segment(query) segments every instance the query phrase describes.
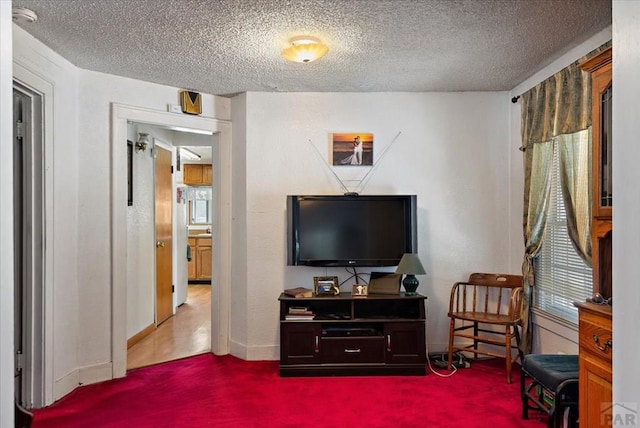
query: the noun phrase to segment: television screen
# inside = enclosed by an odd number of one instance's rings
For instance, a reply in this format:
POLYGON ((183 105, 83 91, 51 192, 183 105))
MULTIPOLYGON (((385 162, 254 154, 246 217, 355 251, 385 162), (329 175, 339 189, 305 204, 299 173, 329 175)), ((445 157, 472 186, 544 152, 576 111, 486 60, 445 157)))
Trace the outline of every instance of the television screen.
POLYGON ((288 235, 288 265, 328 266, 366 266, 373 267, 397 265, 404 253, 417 253, 416 216, 416 195, 390 195, 356 196, 347 195, 343 196, 287 196, 288 235))

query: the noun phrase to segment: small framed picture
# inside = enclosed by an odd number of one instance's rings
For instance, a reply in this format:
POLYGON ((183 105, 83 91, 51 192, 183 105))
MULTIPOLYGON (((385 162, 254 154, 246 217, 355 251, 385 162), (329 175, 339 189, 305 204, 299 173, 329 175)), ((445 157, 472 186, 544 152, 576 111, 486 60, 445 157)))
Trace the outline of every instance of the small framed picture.
POLYGON ((317 296, 334 296, 340 294, 338 278, 337 276, 319 276, 314 278, 314 291, 317 296))
POLYGON ((364 284, 353 284, 352 287, 352 296, 355 297, 366 297, 368 294, 368 286, 364 284))
POLYGON ((398 295, 400 292, 401 279, 402 275, 401 274, 381 272, 371 272, 368 290, 368 294, 379 294, 398 295))

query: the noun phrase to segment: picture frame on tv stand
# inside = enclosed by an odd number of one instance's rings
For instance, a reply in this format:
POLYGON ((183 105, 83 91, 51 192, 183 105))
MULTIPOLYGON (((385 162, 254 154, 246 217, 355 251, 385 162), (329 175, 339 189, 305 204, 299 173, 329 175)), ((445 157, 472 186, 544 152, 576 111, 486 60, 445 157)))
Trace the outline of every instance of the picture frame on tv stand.
POLYGON ((368 295, 368 285, 362 284, 353 284, 352 287, 352 297, 367 297, 368 295))
POLYGON ((398 295, 399 295, 402 275, 400 274, 384 272, 371 272, 368 290, 369 294, 398 295))
POLYGON ((314 279, 314 291, 317 296, 335 296, 340 294, 339 283, 337 276, 315 276, 314 279))

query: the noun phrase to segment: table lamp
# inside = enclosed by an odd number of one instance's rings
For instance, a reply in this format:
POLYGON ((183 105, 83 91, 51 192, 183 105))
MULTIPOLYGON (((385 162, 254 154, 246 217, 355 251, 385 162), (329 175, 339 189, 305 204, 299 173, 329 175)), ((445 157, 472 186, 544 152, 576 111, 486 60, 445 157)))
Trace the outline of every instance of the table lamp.
POLYGON ((396 273, 406 275, 402 283, 404 287, 406 295, 417 295, 416 290, 419 284, 419 282, 415 275, 424 274, 426 273, 417 255, 412 253, 404 253, 396 270, 396 273))

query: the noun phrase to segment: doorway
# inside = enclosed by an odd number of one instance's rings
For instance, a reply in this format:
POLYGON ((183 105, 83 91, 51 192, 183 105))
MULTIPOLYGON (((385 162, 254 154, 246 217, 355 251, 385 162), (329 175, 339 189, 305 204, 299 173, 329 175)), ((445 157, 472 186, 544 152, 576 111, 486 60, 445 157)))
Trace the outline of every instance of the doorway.
POLYGON ((14 81, 13 90, 13 100, 14 130, 13 136, 14 226, 14 347, 15 357, 14 376, 15 400, 25 408, 41 407, 44 403, 44 324, 43 320, 44 270, 44 229, 43 192, 44 175, 43 168, 42 95, 19 83, 14 81))
MULTIPOLYGON (((127 341, 127 370, 173 360, 211 351, 211 281, 206 285, 188 286, 188 242, 190 225, 186 217, 187 200, 190 193, 184 183, 184 164, 180 165, 177 145, 186 140, 202 146, 198 148, 211 166, 212 145, 215 139, 210 135, 197 135, 153 125, 131 122, 128 126, 129 146, 133 146, 137 136, 145 135, 151 143, 145 150, 140 149, 127 159, 131 192, 127 208, 127 284, 127 329, 129 337, 127 341)), ((212 256, 209 250, 207 264, 211 265, 212 256)))
POLYGON ((160 126, 176 126, 212 132, 215 136, 212 152, 213 163, 219 165, 214 175, 214 182, 219 183, 212 201, 216 215, 213 227, 220 231, 216 240, 217 244, 212 254, 212 263, 214 270, 211 293, 211 349, 214 354, 223 355, 229 352, 229 323, 231 263, 231 242, 230 238, 231 220, 231 131, 230 122, 208 118, 174 114, 127 106, 112 104, 112 119, 111 150, 113 159, 112 192, 112 265, 113 313, 112 321, 113 341, 113 377, 123 377, 126 373, 127 352, 126 348, 127 338, 126 312, 127 302, 127 251, 127 173, 126 168, 127 146, 121 143, 127 139, 127 122, 141 123, 160 126))

